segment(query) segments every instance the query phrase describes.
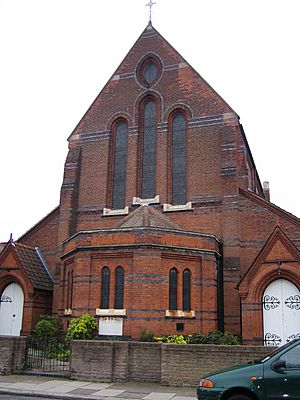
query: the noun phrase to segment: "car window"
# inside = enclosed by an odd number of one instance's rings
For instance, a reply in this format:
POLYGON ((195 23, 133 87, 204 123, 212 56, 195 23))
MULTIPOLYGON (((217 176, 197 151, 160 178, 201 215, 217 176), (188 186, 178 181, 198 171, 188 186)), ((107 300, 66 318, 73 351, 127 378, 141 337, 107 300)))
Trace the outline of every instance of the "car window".
POLYGON ((276 355, 276 353, 281 352, 285 347, 289 347, 295 340, 292 341, 287 343, 279 347, 274 349, 269 355, 263 357, 262 359, 258 360, 257 359, 257 363, 261 362, 262 363, 266 362, 268 360, 272 357, 276 355))
POLYGON ((280 356, 279 360, 282 360, 286 362, 286 367, 287 369, 292 368, 300 368, 300 344, 298 345, 287 351, 287 352, 280 356))

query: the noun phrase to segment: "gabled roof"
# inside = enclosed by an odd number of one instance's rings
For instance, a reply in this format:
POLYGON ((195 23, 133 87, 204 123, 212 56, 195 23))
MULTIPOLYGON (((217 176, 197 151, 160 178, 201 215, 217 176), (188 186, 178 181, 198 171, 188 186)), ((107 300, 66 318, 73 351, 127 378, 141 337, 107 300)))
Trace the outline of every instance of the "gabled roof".
POLYGON ((60 206, 58 206, 54 209, 44 217, 32 227, 18 238, 18 242, 25 239, 26 238, 34 233, 42 227, 47 224, 52 220, 58 216, 59 216, 60 208, 60 206))
POLYGON ((300 265, 300 253, 299 249, 295 246, 279 226, 276 226, 252 264, 240 281, 239 287, 246 281, 250 281, 255 275, 259 269, 261 265, 265 260, 274 262, 278 261, 282 261, 283 258, 286 261, 292 261, 296 260, 300 265), (275 256, 280 253, 280 258, 275 256), (272 256, 269 255, 273 252, 272 256))
POLYGON ((148 227, 152 227, 170 230, 182 230, 182 228, 178 225, 153 207, 147 205, 143 205, 136 209, 123 219, 115 226, 118 228, 133 228, 148 227))
MULTIPOLYGON (((110 118, 121 111, 128 116, 134 116, 133 104, 129 101, 120 107, 118 100, 121 97, 120 92, 128 91, 128 86, 122 87, 123 80, 131 79, 134 83, 136 79, 137 66, 143 57, 150 53, 155 53, 162 61, 164 66, 163 75, 177 68, 180 79, 180 83, 177 87, 181 92, 175 102, 179 102, 184 97, 184 101, 187 105, 195 108, 195 104, 201 105, 201 112, 197 111, 195 117, 218 116, 225 114, 232 114, 235 118, 239 118, 235 111, 226 102, 199 74, 157 30, 149 23, 111 77, 78 123, 68 139, 77 137, 78 135, 105 134, 104 121, 106 125, 110 118)), ((135 85, 130 91, 135 93, 134 96, 135 101, 139 95, 144 95, 145 89, 139 87, 139 85, 135 85)), ((164 98, 164 106, 167 108, 173 104, 173 100, 168 103, 164 98)), ((152 88, 148 92, 159 90, 159 83, 152 88)), ((169 92, 174 93, 171 87, 169 92)), ((163 113, 167 110, 163 109, 163 113)))
POLYGON ((49 291, 53 290, 53 280, 49 270, 43 258, 39 249, 28 246, 20 243, 12 242, 8 242, 1 254, 2 258, 11 250, 15 255, 22 267, 26 275, 35 289, 45 290, 49 291))

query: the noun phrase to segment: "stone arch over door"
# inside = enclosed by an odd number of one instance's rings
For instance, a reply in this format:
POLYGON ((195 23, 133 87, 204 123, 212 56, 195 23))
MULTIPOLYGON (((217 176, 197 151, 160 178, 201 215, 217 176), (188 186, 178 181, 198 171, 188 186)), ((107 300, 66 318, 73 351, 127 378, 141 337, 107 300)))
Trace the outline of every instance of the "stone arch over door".
POLYGON ((287 279, 276 279, 267 286, 263 294, 262 303, 263 321, 264 341, 264 345, 269 346, 279 346, 296 338, 300 337, 300 292, 296 285, 287 279))
POLYGON ((18 283, 14 282, 6 286, 1 296, 0 309, 0 335, 19 336, 22 328, 23 315, 24 297, 24 293, 21 287, 18 283))
MULTIPOLYGON (((260 345, 272 345, 272 333, 279 336, 282 344, 295 334, 300 333, 300 329, 296 328, 285 327, 286 332, 284 335, 278 331, 280 333, 271 332, 271 327, 266 319, 268 314, 263 308, 270 307, 280 314, 281 323, 287 324, 286 318, 289 319, 287 311, 298 312, 300 317, 300 311, 294 309, 299 306, 296 304, 300 286, 300 251, 285 234, 280 227, 276 227, 269 237, 251 265, 242 278, 238 286, 239 293, 241 301, 242 335, 243 344, 260 345), (272 296, 279 299, 274 301, 272 306, 272 296), (265 334, 268 334, 269 340, 265 341, 265 334), (285 304, 285 308, 281 309, 282 305, 282 300, 285 304), (293 308, 286 310, 288 304, 293 308), (276 294, 280 292, 279 298, 276 294), (276 302, 280 300, 280 304, 276 302), (275 293, 273 291, 275 286, 275 293)), ((276 346, 281 343, 273 343, 276 346)))

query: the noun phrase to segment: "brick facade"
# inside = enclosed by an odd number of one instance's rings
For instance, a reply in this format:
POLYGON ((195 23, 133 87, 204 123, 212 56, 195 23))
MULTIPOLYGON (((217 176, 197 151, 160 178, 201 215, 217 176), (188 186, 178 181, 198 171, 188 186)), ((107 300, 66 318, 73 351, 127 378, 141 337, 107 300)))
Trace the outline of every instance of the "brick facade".
POLYGON ((269 243, 270 251, 277 254, 273 258, 275 271, 279 262, 284 265, 284 277, 299 287, 300 220, 271 203, 265 197, 246 138, 238 116, 230 107, 150 24, 145 30, 69 137, 69 151, 66 159, 59 207, 19 239, 22 244, 40 247, 51 271, 54 283, 52 312, 60 316, 66 327, 70 319, 87 312, 100 318, 122 318, 122 334, 136 339, 145 328, 157 334, 207 332, 216 329, 223 329, 242 336, 246 343, 263 344, 262 294, 269 283, 279 276, 261 268, 268 254, 262 250, 269 243), (175 177, 172 122, 179 112, 185 119, 185 170, 179 170, 186 178, 186 204, 173 204, 172 181, 175 177), (120 121, 128 125, 128 137, 121 142, 126 144, 125 209, 112 210, 116 126, 120 121), (143 164, 148 148, 143 148, 145 131, 148 121, 144 114, 146 105, 151 101, 155 103, 155 124, 150 125, 155 142, 150 168, 154 169, 155 192, 152 199, 142 199, 143 164), (116 294, 116 271, 120 266, 124 272, 123 312, 114 309, 116 294), (103 268, 109 268, 109 309, 103 311, 100 304, 103 268), (174 268, 177 275, 176 310, 170 310, 170 272, 174 268), (183 276, 187 269, 190 275, 190 308, 184 311, 183 276), (276 240, 271 240, 276 231, 282 247, 279 252, 276 240), (151 63, 149 82, 145 71, 151 63), (259 285, 260 291, 254 290, 259 285))

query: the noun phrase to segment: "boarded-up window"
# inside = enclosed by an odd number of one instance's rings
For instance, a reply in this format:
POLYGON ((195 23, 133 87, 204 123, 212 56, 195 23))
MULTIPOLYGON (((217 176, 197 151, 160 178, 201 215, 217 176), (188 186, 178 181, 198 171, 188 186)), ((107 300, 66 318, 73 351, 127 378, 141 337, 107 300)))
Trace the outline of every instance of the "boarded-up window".
POLYGON ((117 124, 115 132, 114 155, 113 178, 112 204, 112 209, 123 209, 125 206, 126 184, 126 166, 127 154, 128 132, 128 128, 127 123, 122 121, 117 124))
POLYGON ((183 280, 182 289, 183 309, 183 311, 190 311, 191 309, 190 301, 191 297, 190 280, 190 271, 187 269, 186 268, 183 272, 183 277, 182 282, 183 280))
POLYGON ((123 309, 124 295, 124 271, 122 267, 118 267, 115 272, 115 303, 114 308, 117 309, 123 309))
POLYGON ((173 267, 170 271, 169 276, 169 310, 177 310, 177 279, 178 273, 176 269, 174 268, 173 267))
POLYGON ((177 205, 181 205, 186 204, 186 122, 183 113, 177 113, 172 121, 172 204, 177 205))
POLYGON ((145 105, 144 109, 143 122, 143 144, 142 167, 142 179, 141 198, 151 198, 155 197, 156 193, 155 183, 156 167, 156 127, 157 121, 156 112, 156 104, 153 100, 149 100, 145 105))
POLYGON ((101 300, 100 305, 101 309, 108 309, 109 307, 110 286, 110 272, 109 268, 105 267, 102 269, 101 280, 101 300))

